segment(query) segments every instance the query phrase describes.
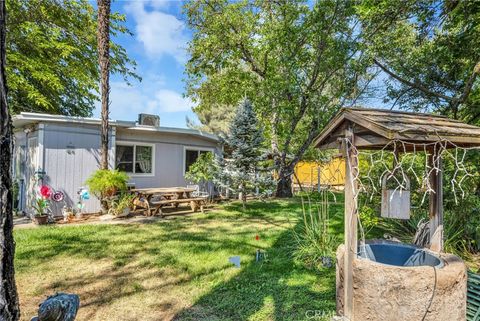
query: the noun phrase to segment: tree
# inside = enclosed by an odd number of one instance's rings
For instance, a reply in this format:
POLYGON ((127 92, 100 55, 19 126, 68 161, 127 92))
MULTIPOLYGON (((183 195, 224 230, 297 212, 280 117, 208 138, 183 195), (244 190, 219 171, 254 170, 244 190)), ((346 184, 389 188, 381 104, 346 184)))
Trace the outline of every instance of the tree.
POLYGON ((235 106, 227 105, 217 105, 207 110, 203 109, 196 110, 196 115, 200 121, 201 125, 196 124, 191 120, 187 116, 187 125, 191 128, 208 132, 224 137, 228 135, 228 128, 234 115, 236 110, 235 106))
MULTIPOLYGON (((96 22, 97 11, 88 0, 7 0, 7 9, 9 13, 7 19, 8 38, 7 49, 7 76, 9 83, 9 108, 13 114, 24 111, 81 116, 91 116, 99 92, 98 85, 99 75, 96 33, 97 26, 96 22)), ((111 45, 111 72, 122 75, 127 81, 132 77, 139 79, 135 72, 135 62, 130 59, 122 46, 112 40, 111 45)), ((110 16, 111 22, 111 35, 131 34, 124 24, 125 16, 113 12, 110 16)))
POLYGON ((241 197, 243 209, 246 207, 246 197, 251 187, 255 185, 256 175, 258 168, 259 161, 261 161, 261 146, 264 140, 262 131, 259 127, 257 117, 249 100, 246 99, 241 102, 231 123, 229 130, 230 134, 227 139, 227 143, 232 150, 232 160, 226 170, 230 172, 231 180, 235 188, 238 186, 238 191, 241 197))
POLYGON ((385 1, 370 0, 361 2, 357 8, 359 17, 362 23, 362 33, 367 34, 362 40, 366 46, 368 54, 373 64, 383 72, 383 79, 386 86, 386 102, 390 102, 392 108, 399 107, 414 110, 426 110, 436 112, 469 122, 480 122, 480 46, 480 3, 475 1, 421 0, 397 1, 393 0, 385 1))
POLYGON ((276 197, 291 197, 291 176, 296 165, 326 122, 339 107, 347 103, 353 103, 354 99, 361 91, 365 66, 358 50, 360 46, 356 39, 353 2, 340 0, 317 1, 313 5, 306 1, 244 1, 232 2, 217 0, 187 1, 185 8, 189 25, 193 31, 193 38, 189 45, 190 59, 186 66, 187 80, 187 93, 197 104, 195 111, 200 114, 213 110, 218 105, 232 105, 245 95, 251 98, 266 134, 278 175, 276 197))
POLYGON ((97 37, 98 59, 100 68, 101 80, 100 78, 101 96, 101 169, 108 170, 108 144, 109 140, 108 136, 109 126, 109 93, 110 89, 109 84, 110 62, 110 0, 97 0, 98 12, 98 22, 97 37))
POLYGON ((11 164, 13 145, 13 139, 11 119, 7 103, 6 64, 6 11, 5 0, 2 0, 0 4, 0 246, 0 320, 10 321, 19 320, 20 315, 18 299, 14 275, 14 256, 15 246, 13 236, 13 189, 11 173, 11 164))
POLYGON ((213 197, 213 192, 210 187, 212 187, 210 183, 214 183, 218 179, 219 175, 219 166, 217 166, 217 156, 210 152, 200 154, 196 161, 189 167, 188 171, 185 175, 185 179, 189 181, 194 183, 199 184, 201 189, 207 191, 210 196, 213 197))

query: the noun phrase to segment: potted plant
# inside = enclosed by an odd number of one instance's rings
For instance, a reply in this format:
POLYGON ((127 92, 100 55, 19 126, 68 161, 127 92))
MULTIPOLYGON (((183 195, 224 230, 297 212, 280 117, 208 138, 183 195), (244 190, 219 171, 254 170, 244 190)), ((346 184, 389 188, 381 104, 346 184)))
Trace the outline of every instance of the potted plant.
POLYGON ((129 178, 127 174, 123 172, 116 170, 97 170, 90 176, 86 182, 89 188, 89 191, 94 195, 100 200, 102 204, 102 208, 105 212, 108 211, 108 199, 120 192, 126 191, 127 187, 127 183, 129 178))
POLYGON ((41 225, 46 224, 48 220, 48 214, 47 209, 48 211, 49 204, 48 200, 43 198, 37 198, 32 206, 35 212, 34 213, 34 220, 36 224, 41 225))
POLYGON ((117 217, 123 217, 128 216, 128 215, 133 204, 133 200, 136 196, 132 194, 123 193, 116 199, 112 200, 110 206, 109 210, 109 214, 111 214, 117 217))

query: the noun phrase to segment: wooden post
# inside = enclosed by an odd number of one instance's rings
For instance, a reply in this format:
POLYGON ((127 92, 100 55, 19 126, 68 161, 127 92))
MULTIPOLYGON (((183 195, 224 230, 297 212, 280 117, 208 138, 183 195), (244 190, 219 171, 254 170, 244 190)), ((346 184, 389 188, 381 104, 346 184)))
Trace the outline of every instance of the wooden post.
POLYGON ((317 166, 317 188, 319 194, 321 191, 321 170, 320 166, 317 166))
POLYGON ((437 167, 439 171, 434 170, 430 174, 429 180, 431 187, 434 191, 429 194, 429 214, 430 222, 429 226, 430 230, 430 248, 435 251, 439 252, 443 251, 443 172, 441 156, 436 152, 428 156, 429 166, 432 168, 437 167))
POLYGON ((356 197, 357 189, 357 183, 354 179, 358 172, 358 161, 357 156, 350 147, 347 140, 354 144, 353 130, 348 127, 345 133, 346 137, 343 143, 343 150, 346 166, 345 189, 345 224, 344 232, 345 244, 344 269, 344 317, 351 321, 354 321, 353 308, 353 264, 357 251, 357 201, 356 197))

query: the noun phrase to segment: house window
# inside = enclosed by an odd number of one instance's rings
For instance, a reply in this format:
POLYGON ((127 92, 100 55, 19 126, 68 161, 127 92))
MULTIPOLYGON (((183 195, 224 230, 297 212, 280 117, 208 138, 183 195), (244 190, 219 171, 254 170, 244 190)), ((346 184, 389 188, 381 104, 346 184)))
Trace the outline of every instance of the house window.
POLYGON ((191 149, 189 148, 185 150, 185 173, 188 172, 189 169, 192 164, 195 163, 199 156, 199 155, 204 154, 211 152, 210 150, 203 150, 191 149))
POLYGON ((153 146, 139 145, 125 145, 117 144, 116 149, 116 169, 129 173, 136 174, 153 174, 153 146))

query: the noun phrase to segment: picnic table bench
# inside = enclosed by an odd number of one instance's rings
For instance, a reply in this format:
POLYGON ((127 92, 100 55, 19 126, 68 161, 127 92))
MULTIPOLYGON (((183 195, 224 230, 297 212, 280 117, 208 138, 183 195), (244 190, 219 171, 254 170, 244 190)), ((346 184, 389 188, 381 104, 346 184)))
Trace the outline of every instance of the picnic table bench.
POLYGON ((156 188, 134 189, 131 192, 138 194, 134 201, 134 210, 138 207, 144 208, 147 216, 158 214, 162 215, 162 208, 171 205, 176 208, 180 204, 185 203, 189 203, 193 212, 195 212, 199 209, 203 212, 204 207, 207 197, 192 197, 191 195, 196 189, 192 188, 178 187, 174 187, 170 188, 156 188), (158 200, 153 200, 154 196, 158 198, 158 200))

